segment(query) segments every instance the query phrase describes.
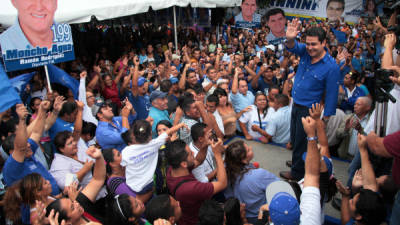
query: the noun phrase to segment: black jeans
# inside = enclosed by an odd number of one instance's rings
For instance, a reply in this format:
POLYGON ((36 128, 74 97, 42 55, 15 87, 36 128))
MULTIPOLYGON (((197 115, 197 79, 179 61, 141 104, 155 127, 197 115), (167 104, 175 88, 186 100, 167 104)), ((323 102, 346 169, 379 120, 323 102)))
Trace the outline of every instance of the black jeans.
POLYGON ((290 133, 292 146, 293 150, 292 157, 292 162, 291 175, 296 179, 303 179, 305 171, 304 166, 304 162, 302 158, 303 153, 307 151, 307 136, 304 130, 301 118, 304 117, 309 116, 309 107, 303 106, 293 103, 291 115, 290 133))

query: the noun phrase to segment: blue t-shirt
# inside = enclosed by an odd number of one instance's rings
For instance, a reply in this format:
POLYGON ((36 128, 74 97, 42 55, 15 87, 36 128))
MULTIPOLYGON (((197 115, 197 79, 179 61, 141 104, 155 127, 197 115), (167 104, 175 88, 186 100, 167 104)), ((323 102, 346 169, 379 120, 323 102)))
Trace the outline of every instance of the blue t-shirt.
POLYGON ((64 131, 68 131, 73 132, 74 130, 74 123, 72 123, 65 121, 60 118, 57 118, 55 122, 51 128, 49 130, 49 135, 51 139, 51 140, 55 140, 54 139, 57 134, 58 133, 64 131))
POLYGON ((135 97, 129 90, 128 98, 137 114, 137 119, 139 120, 146 119, 148 116, 151 105, 149 96, 147 95, 142 96, 138 95, 135 97))
MULTIPOLYGON (((52 187, 52 195, 59 195, 60 191, 55 179, 53 177, 43 165, 38 161, 33 157, 25 158, 24 162, 17 162, 11 155, 7 160, 4 166, 3 171, 4 180, 8 186, 10 186, 17 181, 28 175, 32 173, 38 173, 44 178, 49 181, 52 187)), ((31 139, 27 139, 30 144, 34 155, 37 148, 38 149, 37 143, 31 139)))
POLYGON ((154 107, 151 107, 149 112, 149 116, 153 119, 152 132, 152 136, 153 138, 157 137, 157 134, 156 127, 159 121, 163 120, 167 120, 171 122, 172 123, 171 119, 170 118, 167 110, 160 110, 154 107))

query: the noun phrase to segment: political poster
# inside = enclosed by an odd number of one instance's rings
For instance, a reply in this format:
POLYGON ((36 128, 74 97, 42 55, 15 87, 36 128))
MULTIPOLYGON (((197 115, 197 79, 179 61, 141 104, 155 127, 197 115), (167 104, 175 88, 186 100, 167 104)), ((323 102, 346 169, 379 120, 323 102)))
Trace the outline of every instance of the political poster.
POLYGON ((253 28, 255 27, 260 28, 261 26, 261 17, 263 16, 255 12, 258 10, 258 9, 256 0, 242 0, 242 3, 240 7, 241 9, 240 13, 239 13, 234 17, 235 21, 235 27, 238 28, 253 28))
POLYGON ((54 22, 54 14, 57 9, 57 0, 28 1, 24 0, 14 0, 10 1, 16 9, 18 13, 15 23, 0 35, 0 44, 2 56, 6 72, 19 70, 67 61, 74 60, 74 51, 71 27, 67 24, 54 22))
POLYGON ((286 12, 286 16, 300 17, 307 18, 315 17, 318 19, 328 19, 328 21, 335 21, 339 20, 352 23, 357 23, 364 11, 362 3, 364 1, 356 0, 292 0, 271 0, 269 7, 272 8, 280 8, 286 12))

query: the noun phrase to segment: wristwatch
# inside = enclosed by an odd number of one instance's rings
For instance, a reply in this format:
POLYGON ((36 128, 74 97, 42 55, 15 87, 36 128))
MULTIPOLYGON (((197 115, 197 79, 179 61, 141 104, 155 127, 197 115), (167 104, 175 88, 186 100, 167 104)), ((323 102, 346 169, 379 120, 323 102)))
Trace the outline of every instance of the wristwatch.
POLYGON ((313 137, 307 137, 307 140, 310 141, 316 141, 319 139, 315 136, 313 137))

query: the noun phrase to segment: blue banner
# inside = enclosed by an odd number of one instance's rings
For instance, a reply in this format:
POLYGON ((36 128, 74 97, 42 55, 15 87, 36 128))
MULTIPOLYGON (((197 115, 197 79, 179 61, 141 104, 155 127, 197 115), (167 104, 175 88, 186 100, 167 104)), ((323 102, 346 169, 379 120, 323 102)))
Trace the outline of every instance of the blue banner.
POLYGON ((30 81, 34 75, 36 73, 34 72, 30 73, 24 74, 18 76, 11 79, 10 80, 10 81, 12 85, 16 90, 19 93, 23 92, 25 90, 26 86, 30 81))
POLYGON ((4 112, 5 111, 13 106, 18 103, 22 103, 22 102, 18 94, 13 86, 12 86, 10 81, 4 69, 3 64, 2 66, 0 62, 0 100, 1 98, 0 105, 0 112, 4 112))
POLYGON ((78 99, 79 87, 79 81, 72 77, 63 70, 53 65, 49 64, 48 66, 47 64, 49 77, 51 83, 57 83, 69 88, 72 92, 74 96, 75 99, 78 99))

